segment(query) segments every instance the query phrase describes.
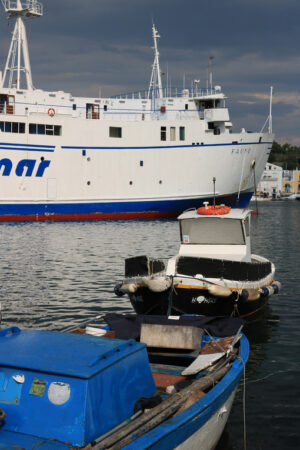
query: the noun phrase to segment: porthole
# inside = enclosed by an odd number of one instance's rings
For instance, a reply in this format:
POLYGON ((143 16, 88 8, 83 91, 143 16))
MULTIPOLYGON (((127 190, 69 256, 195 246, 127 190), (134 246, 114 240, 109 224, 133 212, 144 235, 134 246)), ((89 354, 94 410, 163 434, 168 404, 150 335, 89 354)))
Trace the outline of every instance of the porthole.
POLYGON ((87 181, 87 182, 88 187, 91 183, 90 181, 87 181))

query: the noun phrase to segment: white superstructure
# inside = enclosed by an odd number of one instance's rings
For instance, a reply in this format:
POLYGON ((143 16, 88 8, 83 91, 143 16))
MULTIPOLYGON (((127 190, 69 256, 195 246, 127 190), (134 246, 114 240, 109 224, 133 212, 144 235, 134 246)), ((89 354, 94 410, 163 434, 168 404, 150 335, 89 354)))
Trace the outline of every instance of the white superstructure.
POLYGON ((162 86, 157 43, 159 35, 154 25, 152 29, 154 42, 154 60, 149 87, 146 91, 106 98, 81 98, 62 91, 48 92, 33 87, 24 21, 24 17, 31 18, 41 16, 43 12, 42 5, 36 1, 2 1, 6 11, 16 22, 8 57, 0 84, 0 220, 28 220, 90 218, 126 218, 175 216, 185 208, 201 206, 203 201, 213 199, 213 178, 216 178, 215 191, 218 202, 242 206, 248 203, 254 190, 254 169, 256 182, 260 179, 271 149, 273 138, 272 131, 252 133, 245 132, 233 133, 225 96, 219 86, 200 89, 197 82, 192 89, 175 88, 167 89, 162 86))

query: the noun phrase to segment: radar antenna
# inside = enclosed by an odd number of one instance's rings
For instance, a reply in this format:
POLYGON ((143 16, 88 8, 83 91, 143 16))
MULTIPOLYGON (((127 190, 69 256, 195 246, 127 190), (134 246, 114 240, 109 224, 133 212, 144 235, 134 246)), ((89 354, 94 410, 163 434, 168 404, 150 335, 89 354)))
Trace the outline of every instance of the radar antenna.
POLYGON ((32 81, 31 69, 27 42, 26 29, 24 24, 24 20, 43 16, 43 7, 41 3, 36 0, 1 0, 4 8, 9 18, 16 19, 16 21, 13 33, 3 77, 0 81, 0 87, 4 88, 4 87, 20 89, 21 87, 21 75, 25 73, 25 85, 24 89, 30 90, 34 89, 32 81), (4 85, 7 80, 6 86, 4 85))
POLYGON ((159 53, 158 48, 157 41, 160 36, 154 24, 153 23, 152 28, 154 44, 154 61, 152 67, 152 72, 149 86, 148 95, 148 99, 152 96, 159 98, 163 98, 162 85, 160 68, 159 59, 159 53))

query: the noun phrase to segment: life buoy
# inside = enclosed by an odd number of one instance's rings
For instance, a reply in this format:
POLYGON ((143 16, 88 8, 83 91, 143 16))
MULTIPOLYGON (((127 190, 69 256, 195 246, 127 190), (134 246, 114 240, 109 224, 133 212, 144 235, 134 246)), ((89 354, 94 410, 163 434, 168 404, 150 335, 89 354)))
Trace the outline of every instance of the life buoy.
POLYGON ((223 205, 207 205, 197 209, 197 213, 201 215, 222 215, 227 214, 230 212, 231 208, 227 206, 223 205))
POLYGON ((52 117, 55 115, 55 111, 54 108, 49 108, 48 110, 48 114, 51 118, 52 117))

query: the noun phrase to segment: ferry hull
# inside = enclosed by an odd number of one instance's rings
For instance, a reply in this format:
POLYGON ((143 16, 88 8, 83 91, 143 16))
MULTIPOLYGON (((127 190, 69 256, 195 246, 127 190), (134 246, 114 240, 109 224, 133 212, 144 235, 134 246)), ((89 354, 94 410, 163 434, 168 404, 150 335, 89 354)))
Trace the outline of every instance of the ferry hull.
MULTIPOLYGON (((135 202, 112 202, 72 203, 56 203, 52 202, 42 203, 13 203, 0 204, 0 221, 4 222, 15 221, 56 221, 79 220, 123 220, 173 218, 178 216, 184 210, 201 206, 204 201, 213 202, 213 197, 196 197, 196 198, 165 200, 155 200, 135 202)), ((216 197, 218 203, 225 203, 232 207, 246 207, 251 199, 252 192, 244 192, 239 195, 237 193, 216 197)))

